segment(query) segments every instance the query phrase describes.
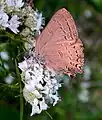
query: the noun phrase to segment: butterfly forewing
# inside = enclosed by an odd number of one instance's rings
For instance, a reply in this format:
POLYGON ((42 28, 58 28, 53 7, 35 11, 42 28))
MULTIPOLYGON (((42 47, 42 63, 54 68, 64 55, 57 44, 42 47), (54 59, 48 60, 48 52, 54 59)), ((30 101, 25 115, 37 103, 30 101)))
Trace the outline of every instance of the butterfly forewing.
POLYGON ((72 38, 76 38, 78 37, 78 33, 73 19, 69 12, 64 8, 63 8, 59 10, 52 16, 52 17, 50 21, 43 31, 41 35, 39 37, 36 44, 38 44, 35 46, 38 46, 37 49, 38 52, 42 49, 44 45, 48 43, 49 41, 54 40, 55 42, 56 38, 55 40, 56 35, 57 37, 61 34, 61 36, 62 36, 66 39, 72 42, 73 44, 74 40, 73 42, 74 39, 72 38), (61 33, 60 32, 58 31, 61 31, 61 33))
POLYGON ((63 71, 69 75, 75 76, 76 73, 80 73, 82 72, 82 68, 84 64, 84 60, 83 47, 82 47, 83 45, 78 36, 77 30, 73 19, 69 12, 66 9, 62 8, 61 10, 57 11, 41 34, 38 38, 36 44, 36 51, 37 55, 38 55, 44 58, 45 65, 48 67, 53 69, 57 71, 63 71))

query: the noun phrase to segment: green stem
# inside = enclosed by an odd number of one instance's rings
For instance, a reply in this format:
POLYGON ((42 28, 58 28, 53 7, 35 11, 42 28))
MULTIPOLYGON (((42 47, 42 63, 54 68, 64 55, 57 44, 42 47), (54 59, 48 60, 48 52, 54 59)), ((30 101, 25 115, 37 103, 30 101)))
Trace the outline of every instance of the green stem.
POLYGON ((22 89, 21 76, 20 78, 19 68, 18 70, 16 59, 15 60, 16 72, 19 82, 20 86, 20 120, 23 120, 23 97, 22 93, 23 93, 22 89))
POLYGON ((23 98, 22 91, 23 93, 22 88, 21 79, 20 82, 20 120, 23 120, 23 98))
POLYGON ((8 37, 12 40, 13 40, 25 43, 26 42, 30 44, 30 42, 26 40, 22 39, 23 38, 19 35, 16 35, 8 32, 6 31, 0 31, 0 37, 5 37, 3 36, 8 37))
POLYGON ((48 116, 49 116, 51 120, 53 120, 52 116, 46 111, 45 111, 48 116))

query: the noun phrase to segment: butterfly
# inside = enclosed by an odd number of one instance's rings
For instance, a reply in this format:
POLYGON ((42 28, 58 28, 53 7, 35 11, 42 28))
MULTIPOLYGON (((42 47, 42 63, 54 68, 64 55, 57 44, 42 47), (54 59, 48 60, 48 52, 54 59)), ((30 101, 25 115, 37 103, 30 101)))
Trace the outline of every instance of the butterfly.
POLYGON ((70 76, 71 77, 75 77, 77 73, 82 73, 83 71, 84 60, 83 45, 81 40, 79 39, 78 34, 75 23, 70 13, 64 8, 58 10, 52 17, 48 24, 39 36, 37 40, 36 41, 35 49, 36 53, 36 55, 44 59, 45 66, 54 70, 57 72, 61 72, 70 76))

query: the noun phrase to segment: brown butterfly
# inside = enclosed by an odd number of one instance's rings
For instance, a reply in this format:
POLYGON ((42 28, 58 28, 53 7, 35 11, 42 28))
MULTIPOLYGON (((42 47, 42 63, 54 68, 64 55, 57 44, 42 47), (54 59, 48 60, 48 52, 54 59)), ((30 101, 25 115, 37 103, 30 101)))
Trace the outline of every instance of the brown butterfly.
POLYGON ((81 41, 78 37, 78 33, 76 27, 76 26, 72 17, 70 13, 64 8, 62 8, 55 13, 46 27, 42 32, 38 38, 36 42, 35 51, 36 49, 36 55, 39 56, 44 59, 45 66, 54 70, 57 72, 62 72, 69 75, 69 76, 74 77, 78 73, 82 73, 83 70, 82 69, 84 64, 84 60, 83 45, 81 41))

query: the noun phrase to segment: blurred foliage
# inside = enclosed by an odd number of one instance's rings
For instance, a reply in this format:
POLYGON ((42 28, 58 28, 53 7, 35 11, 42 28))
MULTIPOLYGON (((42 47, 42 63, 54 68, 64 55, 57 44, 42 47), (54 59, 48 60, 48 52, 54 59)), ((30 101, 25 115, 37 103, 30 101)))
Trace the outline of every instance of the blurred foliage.
MULTIPOLYGON (((24 120, 49 120, 53 118, 55 120, 102 120, 102 66, 102 13, 102 0, 34 0, 34 7, 38 9, 38 10, 42 12, 47 24, 50 19, 55 12, 56 11, 61 8, 64 7, 71 13, 76 23, 79 33, 79 35, 82 40, 84 44, 85 50, 84 49, 85 55, 85 65, 86 65, 90 68, 91 74, 88 80, 84 79, 83 75, 78 75, 76 79, 75 80, 71 80, 65 87, 61 88, 59 92, 62 98, 62 100, 54 107, 50 107, 52 108, 48 109, 48 113, 44 111, 39 115, 36 115, 32 117, 29 116, 31 111, 31 106, 27 104, 28 105, 24 104, 24 120), (80 84, 84 82, 86 83, 90 83, 90 85, 87 89, 89 93, 89 100, 85 102, 85 101, 79 99, 78 96, 79 92, 86 88, 82 88, 81 89, 80 84), (49 113, 50 115, 47 114, 49 113)), ((14 65, 15 59, 20 62, 23 58, 23 52, 25 51, 23 47, 23 42, 25 42, 21 40, 15 36, 8 35, 8 33, 0 31, 0 52, 3 51, 7 51, 9 56, 9 60, 4 60, 0 58, 0 108, 0 118, 1 120, 16 119, 14 120, 19 119, 19 110, 20 106, 19 99, 19 84, 16 84, 19 80, 16 74, 15 67, 15 63, 14 65), (5 83, 5 77, 9 75, 10 73, 14 78, 15 79, 12 84, 9 85, 5 83), (5 63, 9 66, 8 70, 7 67, 6 69, 4 63, 5 63)), ((82 73, 87 76, 88 74, 82 73)))

